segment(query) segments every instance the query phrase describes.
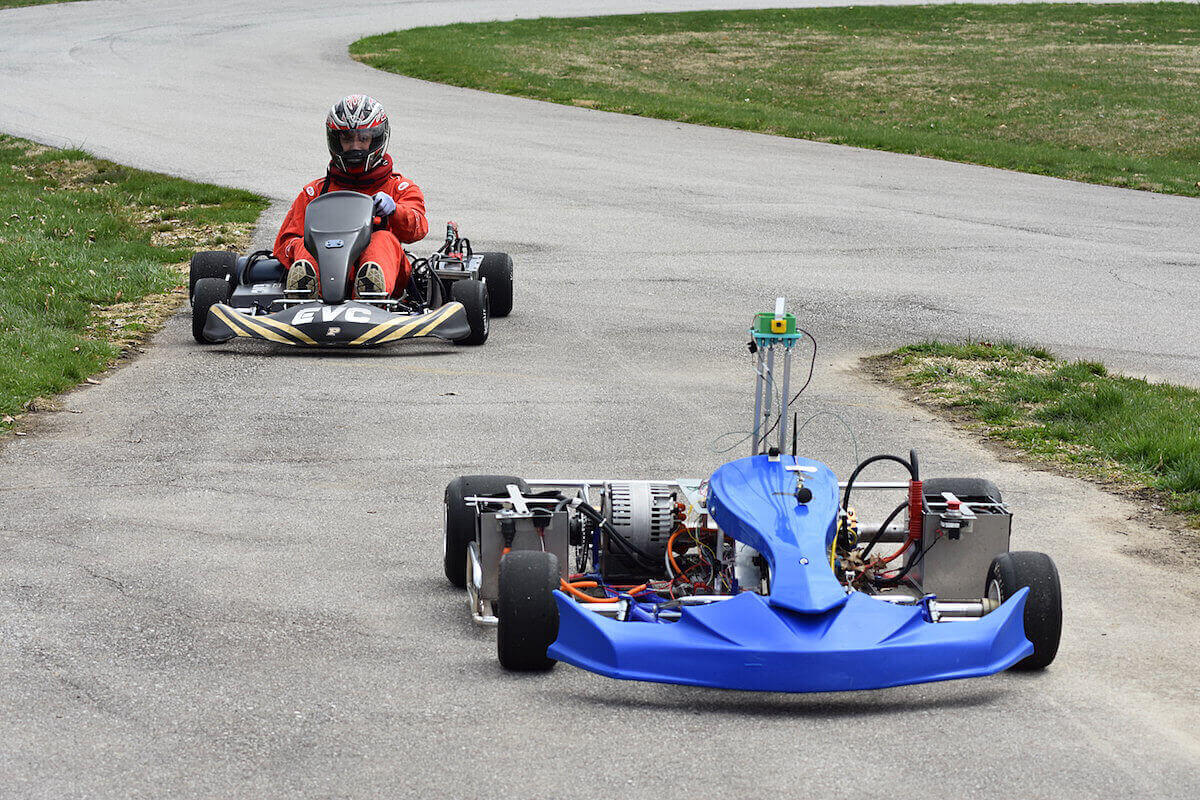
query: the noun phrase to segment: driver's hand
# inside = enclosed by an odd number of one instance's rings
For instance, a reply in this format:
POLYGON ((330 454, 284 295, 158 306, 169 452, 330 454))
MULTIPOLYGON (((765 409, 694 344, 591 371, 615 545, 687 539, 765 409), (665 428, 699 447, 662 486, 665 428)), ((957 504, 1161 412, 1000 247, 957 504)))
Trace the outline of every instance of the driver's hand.
POLYGON ((386 192, 380 191, 373 196, 374 203, 373 208, 373 213, 375 216, 386 217, 392 215, 396 210, 396 203, 392 196, 386 192))

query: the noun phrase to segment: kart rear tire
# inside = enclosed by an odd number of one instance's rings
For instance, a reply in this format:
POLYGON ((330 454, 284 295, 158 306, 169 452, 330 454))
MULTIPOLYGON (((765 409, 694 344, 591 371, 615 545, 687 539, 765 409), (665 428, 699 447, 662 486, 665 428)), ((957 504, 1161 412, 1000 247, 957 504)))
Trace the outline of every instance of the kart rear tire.
POLYGON ((559 620, 554 592, 559 586, 560 574, 557 556, 552 553, 534 550, 516 550, 505 555, 500 562, 497 637, 497 653, 500 664, 505 670, 522 672, 547 671, 558 662, 547 656, 547 648, 557 639, 559 620))
POLYGON ((215 277, 201 278, 196 285, 192 303, 192 331, 195 341, 201 344, 212 344, 203 333, 210 309, 214 304, 227 302, 232 294, 230 285, 223 278, 215 277))
POLYGON ((231 288, 237 284, 236 276, 238 253, 223 251, 203 251, 195 254, 191 258, 189 274, 189 299, 194 298, 196 285, 199 280, 206 278, 220 278, 229 283, 231 288))
POLYGON ((448 581, 457 588, 466 588, 466 561, 469 544, 476 539, 476 509, 465 502, 465 497, 504 494, 508 485, 515 484, 522 493, 528 492, 529 488, 525 481, 513 476, 483 475, 457 477, 447 485, 444 495, 444 572, 448 581))
POLYGON ((486 342, 489 334, 490 322, 488 287, 480 281, 472 279, 464 279, 454 282, 451 288, 451 299, 461 303, 465 307, 470 333, 455 343, 461 345, 480 345, 486 342))
POLYGON ((993 498, 997 502, 1002 502, 1002 495, 995 483, 987 479, 975 478, 935 478, 924 481, 924 491, 926 495, 940 496, 944 492, 948 492, 961 499, 983 497, 993 498))
POLYGON ((1026 636, 1034 647, 1034 653, 1015 665, 1011 669, 1024 671, 1045 669, 1054 659, 1059 646, 1062 624, 1061 587, 1057 568, 1049 556, 1040 552, 1017 551, 998 555, 991 562, 985 587, 986 597, 1004 602, 1024 587, 1029 587, 1024 613, 1024 625, 1026 636))
POLYGON ((511 311, 513 306, 513 261, 509 254, 501 252, 486 252, 481 254, 483 258, 479 268, 479 276, 487 282, 490 315, 494 318, 506 317, 511 311))

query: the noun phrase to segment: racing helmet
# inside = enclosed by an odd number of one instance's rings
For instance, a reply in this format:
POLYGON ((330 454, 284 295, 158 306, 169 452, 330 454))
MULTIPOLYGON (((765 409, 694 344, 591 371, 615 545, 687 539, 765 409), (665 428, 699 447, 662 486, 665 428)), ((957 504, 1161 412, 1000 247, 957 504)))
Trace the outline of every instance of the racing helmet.
POLYGON ((333 164, 345 172, 366 172, 379 165, 384 158, 390 135, 390 126, 387 115, 381 104, 370 96, 359 94, 345 96, 331 107, 326 118, 326 128, 328 147, 333 164), (343 141, 348 130, 369 134, 369 141, 364 148, 361 141, 344 146, 343 141))

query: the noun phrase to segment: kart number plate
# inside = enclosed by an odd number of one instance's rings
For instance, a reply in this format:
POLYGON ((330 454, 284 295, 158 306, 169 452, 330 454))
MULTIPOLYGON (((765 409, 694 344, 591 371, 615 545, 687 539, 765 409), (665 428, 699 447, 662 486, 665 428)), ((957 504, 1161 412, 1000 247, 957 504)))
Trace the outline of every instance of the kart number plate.
POLYGON ((326 249, 333 249, 340 248, 344 246, 344 241, 341 239, 330 239, 325 241, 324 245, 326 249))

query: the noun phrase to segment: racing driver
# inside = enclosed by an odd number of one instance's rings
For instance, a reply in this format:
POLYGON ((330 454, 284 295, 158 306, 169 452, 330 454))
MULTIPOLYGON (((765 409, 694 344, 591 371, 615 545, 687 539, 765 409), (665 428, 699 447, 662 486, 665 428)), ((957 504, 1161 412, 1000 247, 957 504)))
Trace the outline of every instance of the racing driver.
POLYGON ((390 134, 388 117, 379 102, 367 95, 355 94, 343 98, 329 109, 325 123, 330 161, 326 175, 305 185, 288 211, 274 244, 273 253, 287 269, 286 288, 293 297, 317 298, 319 281, 316 261, 304 246, 304 220, 307 206, 314 198, 331 191, 350 190, 374 196, 373 214, 387 220, 386 229, 375 231, 359 259, 354 291, 356 296, 401 294, 408 285, 410 266, 401 243, 412 243, 424 238, 428 231, 424 198, 420 188, 393 170, 393 159, 386 152, 390 134))

